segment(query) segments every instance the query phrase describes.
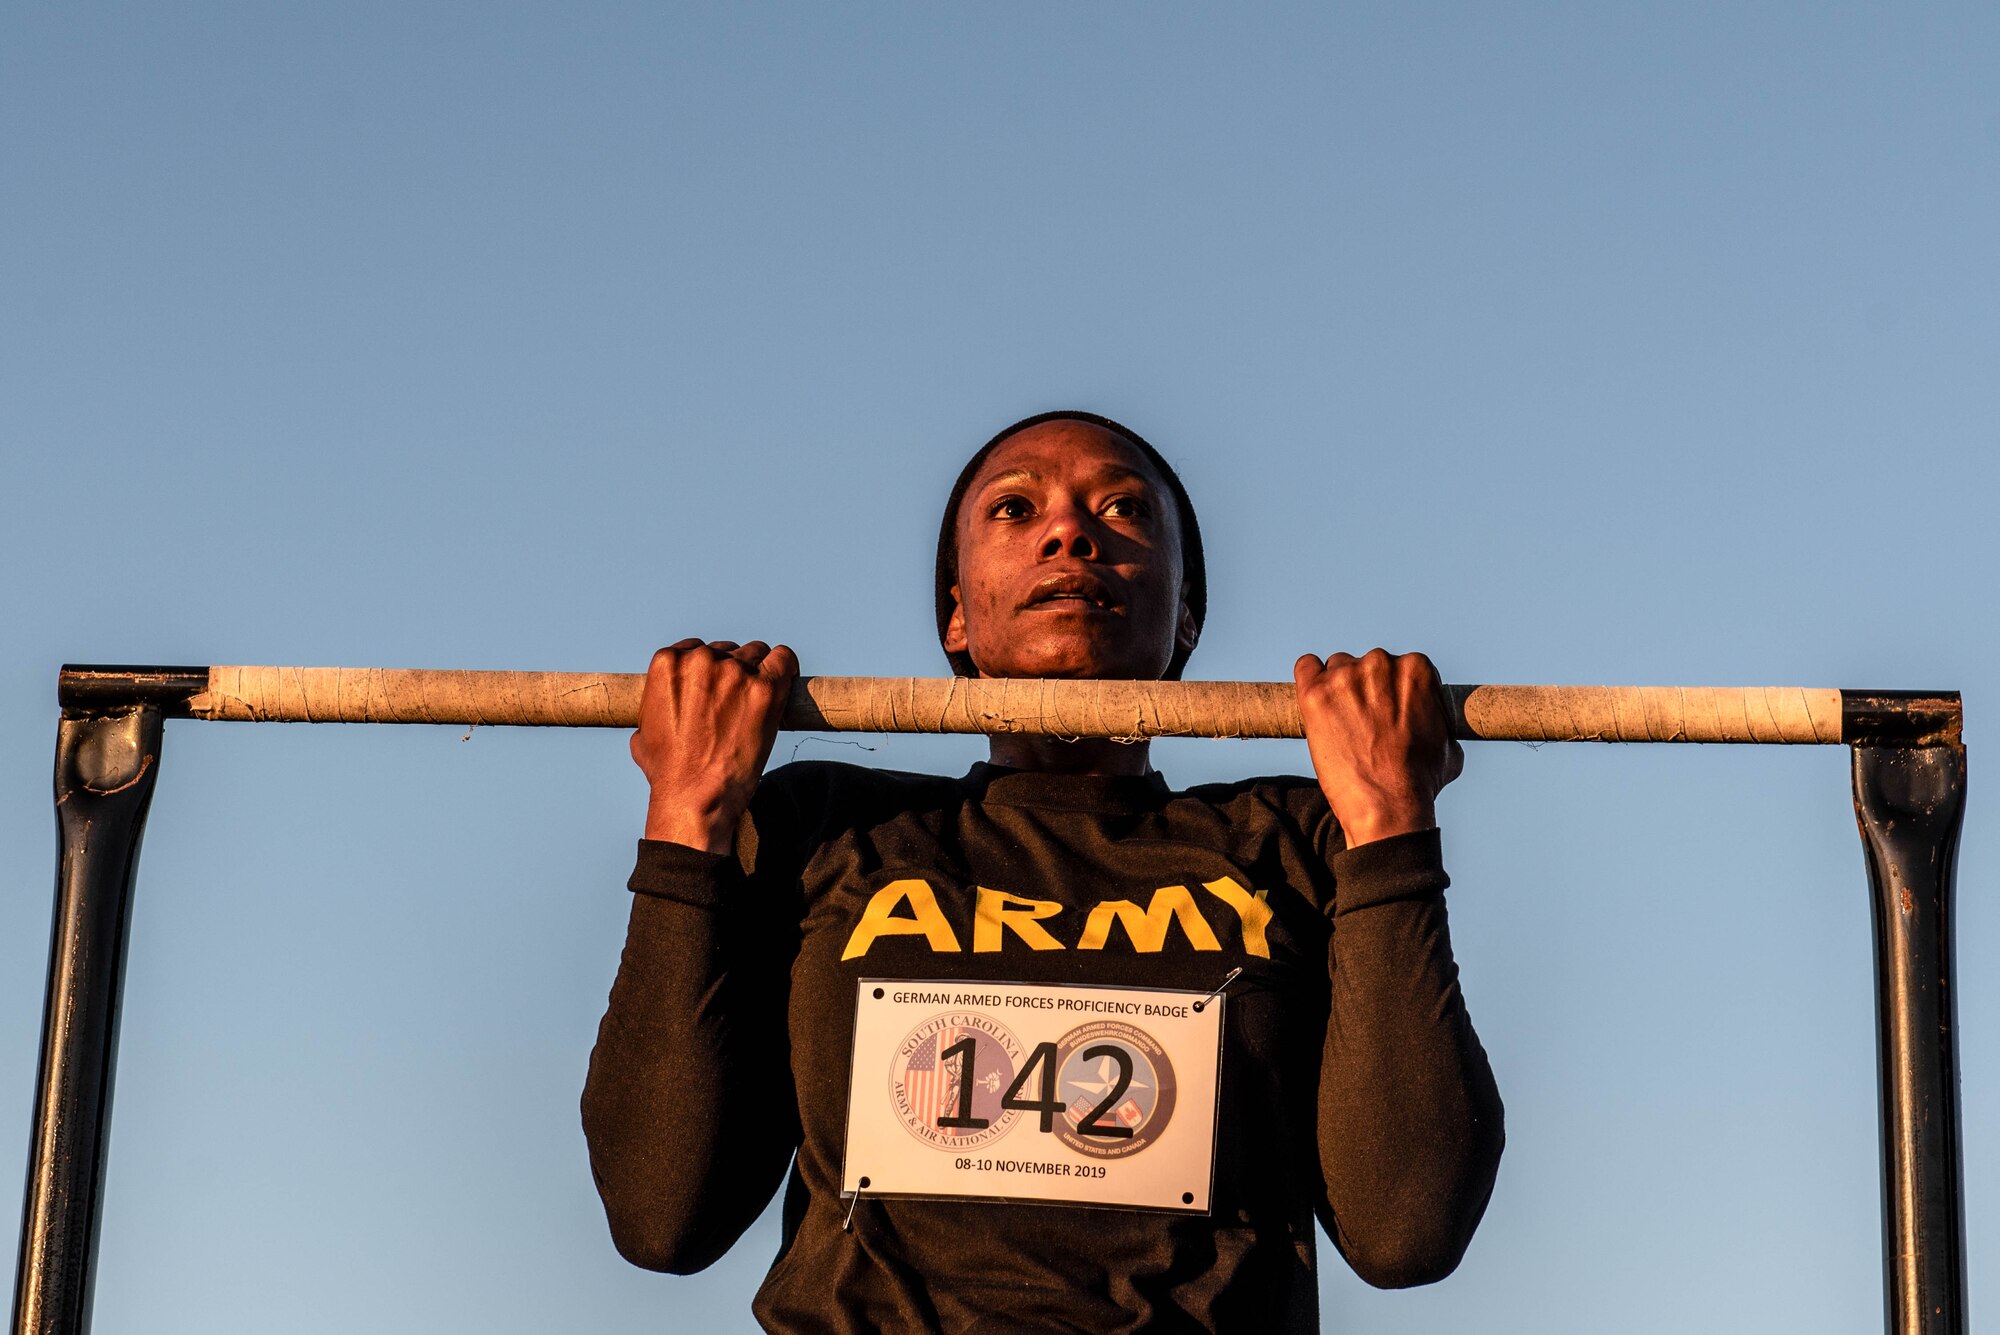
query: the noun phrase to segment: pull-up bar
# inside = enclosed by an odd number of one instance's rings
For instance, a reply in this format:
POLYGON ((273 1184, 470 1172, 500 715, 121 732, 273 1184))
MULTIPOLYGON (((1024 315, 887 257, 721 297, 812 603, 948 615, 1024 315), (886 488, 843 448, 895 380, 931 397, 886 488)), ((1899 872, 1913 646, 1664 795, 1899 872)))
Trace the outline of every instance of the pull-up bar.
MULTIPOLYGON (((635 727, 644 675, 330 668, 70 666, 61 670, 55 784, 61 844, 38 1090, 14 1309, 14 1335, 83 1335, 88 1330, 123 968, 137 855, 167 718, 221 721, 635 727)), ((1452 736, 1465 740, 1650 743, 1841 744, 1851 746, 1854 800, 1872 886, 1883 1187, 1886 1325, 1891 1335, 1964 1335, 1966 1283, 1953 979, 1952 902, 1966 769, 1958 693, 1789 688, 1474 686, 1446 686, 1452 736)), ((1294 687, 1287 683, 1076 681, 813 677, 796 681, 782 726, 807 731, 1024 733, 1063 737, 1302 737, 1294 687)))
MULTIPOLYGON (((65 710, 137 703, 157 705, 166 717, 221 721, 614 727, 636 728, 644 674, 220 666, 204 668, 65 667, 58 692, 65 710)), ((799 677, 781 725, 791 730, 887 733, 1002 733, 1134 739, 1149 737, 1302 738, 1295 688, 1289 683, 852 677, 799 677)), ((1912 745, 1956 742, 1961 707, 1956 692, 1847 691, 1819 688, 1608 687, 1447 685, 1451 733, 1460 740, 1912 745)))

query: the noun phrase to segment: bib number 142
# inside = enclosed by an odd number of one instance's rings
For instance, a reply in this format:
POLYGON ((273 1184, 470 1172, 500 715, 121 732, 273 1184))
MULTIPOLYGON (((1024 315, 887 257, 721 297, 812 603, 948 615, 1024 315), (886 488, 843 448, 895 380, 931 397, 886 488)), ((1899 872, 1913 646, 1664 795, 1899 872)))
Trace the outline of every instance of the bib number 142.
POLYGON ((843 1175, 845 1190, 884 1194, 1082 1201, 1139 1208, 1206 1211, 1211 1184, 1223 1003, 1195 1007, 1208 994, 1076 986, 864 980, 859 984, 843 1175))

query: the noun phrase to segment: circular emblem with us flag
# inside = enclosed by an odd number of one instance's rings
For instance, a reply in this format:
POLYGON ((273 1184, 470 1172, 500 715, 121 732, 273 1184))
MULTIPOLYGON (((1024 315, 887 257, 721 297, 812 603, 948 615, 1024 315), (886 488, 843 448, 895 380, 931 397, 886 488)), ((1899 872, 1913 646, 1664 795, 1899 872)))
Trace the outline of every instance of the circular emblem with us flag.
POLYGON ((1003 1095, 1012 1085, 1024 1047, 1008 1028, 986 1014, 968 1010, 935 1015, 915 1027, 896 1047, 889 1075, 891 1101, 905 1128, 922 1143, 941 1150, 968 1150, 996 1141, 1012 1129, 1019 1116, 1018 1110, 1004 1105, 1003 1095))

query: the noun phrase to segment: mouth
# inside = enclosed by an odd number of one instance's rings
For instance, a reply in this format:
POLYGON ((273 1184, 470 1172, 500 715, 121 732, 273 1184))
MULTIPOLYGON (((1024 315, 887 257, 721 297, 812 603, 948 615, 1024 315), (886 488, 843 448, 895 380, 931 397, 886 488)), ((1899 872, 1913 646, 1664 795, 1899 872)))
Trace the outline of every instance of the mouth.
POLYGON ((1110 586, 1094 574, 1071 572, 1047 577, 1035 583, 1024 604, 1025 608, 1058 611, 1104 613, 1123 613, 1123 604, 1113 596, 1110 586))

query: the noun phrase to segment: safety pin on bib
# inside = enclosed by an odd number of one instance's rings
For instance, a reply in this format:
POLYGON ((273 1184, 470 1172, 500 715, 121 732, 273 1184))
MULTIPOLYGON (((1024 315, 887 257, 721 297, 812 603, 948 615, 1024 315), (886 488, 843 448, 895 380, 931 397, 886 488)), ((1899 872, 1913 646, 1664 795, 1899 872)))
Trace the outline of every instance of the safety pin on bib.
POLYGON ((851 1231, 852 1220, 862 1194, 861 1187, 867 1185, 869 1178, 863 1177, 852 1194, 850 1200, 850 1206, 843 1224, 843 1232, 851 1231))
POLYGON ((1239 966, 1231 969, 1219 984, 1192 1005, 1192 1010, 1196 1013, 1201 1013, 1211 999, 1215 998, 1221 993, 1243 972, 1243 968, 1239 966))

